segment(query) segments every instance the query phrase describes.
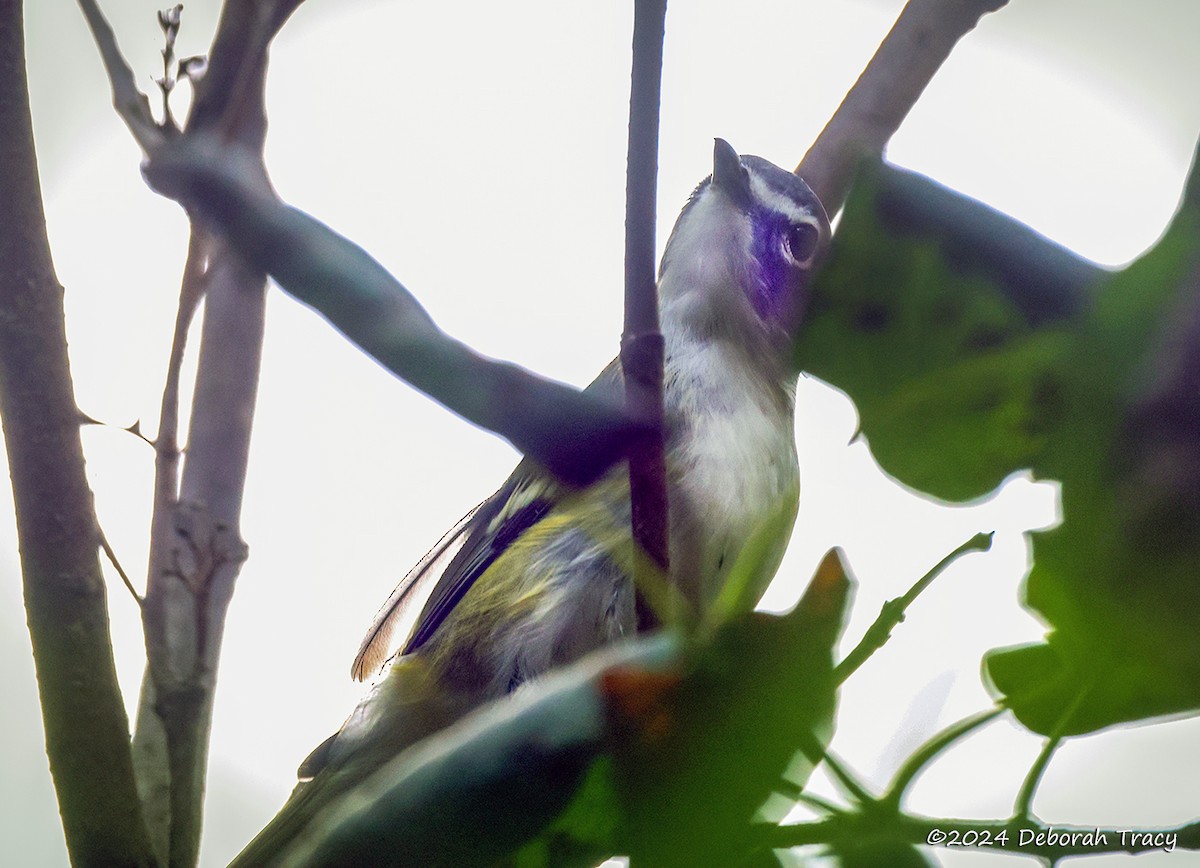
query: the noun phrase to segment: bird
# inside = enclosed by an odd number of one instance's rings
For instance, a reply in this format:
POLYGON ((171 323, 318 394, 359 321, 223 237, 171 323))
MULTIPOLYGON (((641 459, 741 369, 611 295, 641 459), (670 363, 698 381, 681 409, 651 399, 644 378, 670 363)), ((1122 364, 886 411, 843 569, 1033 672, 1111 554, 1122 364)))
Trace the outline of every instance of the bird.
MULTIPOLYGON (((526 457, 498 490, 464 517, 403 579, 377 614, 351 667, 355 679, 378 679, 339 731, 322 743, 299 767, 300 781, 282 810, 232 864, 272 864, 272 854, 325 806, 405 748, 484 703, 512 693, 541 675, 638 630, 638 603, 633 581, 628 470, 622 461, 591 485, 572 489, 526 457), (397 625, 432 585, 398 653, 389 656, 397 625)), ((791 361, 791 345, 803 316, 809 281, 832 236, 823 204, 799 176, 758 156, 740 154, 723 139, 715 139, 712 174, 698 184, 678 217, 660 260, 657 289, 664 346, 664 443, 669 511, 669 578, 675 593, 690 611, 701 616, 713 606, 740 555, 765 526, 771 529, 748 597, 756 601, 777 569, 790 537, 799 505, 800 475, 793 428, 797 371, 791 361)), ((616 359, 587 388, 593 393, 619 400, 624 384, 616 359)))

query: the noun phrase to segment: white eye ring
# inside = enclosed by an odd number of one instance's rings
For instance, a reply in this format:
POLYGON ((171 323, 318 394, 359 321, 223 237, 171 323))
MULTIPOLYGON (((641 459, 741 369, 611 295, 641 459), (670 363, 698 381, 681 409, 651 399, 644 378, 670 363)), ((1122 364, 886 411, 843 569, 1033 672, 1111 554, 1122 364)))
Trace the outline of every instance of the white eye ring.
POLYGON ((792 225, 784 236, 783 245, 785 254, 799 267, 807 267, 811 264, 819 248, 821 237, 821 231, 819 225, 814 222, 803 221, 792 225))

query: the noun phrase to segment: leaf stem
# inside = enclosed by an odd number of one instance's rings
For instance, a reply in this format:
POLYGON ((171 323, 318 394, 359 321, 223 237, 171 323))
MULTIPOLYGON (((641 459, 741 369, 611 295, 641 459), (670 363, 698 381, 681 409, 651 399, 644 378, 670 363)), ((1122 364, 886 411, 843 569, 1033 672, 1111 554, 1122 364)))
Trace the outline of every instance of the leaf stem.
POLYGON ((944 569, 963 554, 990 549, 994 532, 976 534, 942 559, 920 579, 901 597, 885 602, 877 619, 866 632, 858 644, 835 668, 835 682, 840 685, 888 641, 893 629, 903 621, 907 609, 944 569))

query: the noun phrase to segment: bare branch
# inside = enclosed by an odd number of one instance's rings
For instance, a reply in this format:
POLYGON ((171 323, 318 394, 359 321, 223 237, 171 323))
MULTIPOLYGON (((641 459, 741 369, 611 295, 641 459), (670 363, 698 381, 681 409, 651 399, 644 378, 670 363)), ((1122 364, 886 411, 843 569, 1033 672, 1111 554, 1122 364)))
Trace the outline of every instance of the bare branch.
MULTIPOLYGON (((133 750, 137 760, 138 785, 155 848, 174 865, 194 865, 198 851, 205 765, 216 667, 225 611, 245 550, 237 529, 261 349, 265 275, 244 263, 228 246, 210 247, 202 236, 194 235, 183 286, 156 441, 156 476, 150 564, 143 613, 147 644, 148 676, 143 685, 133 750), (179 373, 184 341, 209 272, 220 274, 206 313, 186 466, 180 483, 177 435, 179 373), (190 536, 180 528, 190 523, 190 536)), ((204 86, 197 89, 189 129, 218 129, 226 140, 261 150, 265 129, 263 102, 267 47, 300 0, 254 3, 231 0, 224 6, 204 86)), ((116 109, 150 158, 177 136, 166 106, 168 126, 158 126, 95 0, 79 0, 110 75, 116 109)), ((178 7, 159 17, 165 34, 163 104, 171 86, 173 46, 178 26, 178 7)))
MULTIPOLYGON (((193 229, 189 244, 161 403, 155 445, 155 470, 149 556, 147 571, 147 588, 158 581, 153 577, 165 575, 170 569, 176 545, 173 523, 178 500, 180 452, 178 438, 180 380, 187 336, 205 289, 209 245, 204 234, 193 229)), ((154 710, 154 692, 152 678, 147 677, 142 687, 134 746, 134 758, 140 794, 157 849, 164 854, 168 852, 171 823, 170 796, 170 774, 165 730, 154 710)))
POLYGON ((409 291, 358 246, 307 215, 282 203, 270 188, 258 158, 198 136, 162 151, 145 168, 148 180, 162 193, 184 201, 198 216, 220 230, 241 255, 270 273, 287 292, 319 311, 346 336, 398 376, 472 422, 499 433, 569 484, 586 484, 623 456, 631 439, 646 428, 628 417, 620 408, 561 384, 547 381, 513 365, 486 359, 441 331, 409 291))
POLYGON ((884 148, 959 40, 974 28, 983 15, 1003 7, 1008 0, 909 0, 886 38, 795 171, 807 181, 832 217, 844 203, 857 166, 864 158, 882 156, 884 148))
POLYGON ((101 55, 112 90, 112 104, 117 114, 125 123, 133 137, 145 153, 149 153, 166 141, 166 134, 153 118, 148 97, 138 89, 133 72, 121 52, 112 29, 95 0, 77 0, 88 24, 101 55))
MULTIPOLYGON (((663 436, 664 340, 660 330, 655 277, 655 231, 659 115, 666 0, 635 0, 635 11, 628 147, 625 232, 625 318, 620 353, 628 413, 649 423, 649 430, 632 444, 629 459, 632 535, 635 543, 653 561, 639 569, 640 559, 635 559, 635 587, 643 588, 651 579, 641 574, 648 568, 669 571, 668 508, 663 436)), ((638 625, 641 630, 653 627, 659 618, 638 594, 638 625)))
POLYGON ((67 353, 61 288, 54 273, 45 226, 29 108, 20 0, 0 0, 0 153, 4 154, 0 193, 6 214, 0 222, 0 409, 15 504, 25 602, 45 728, 46 747, 72 863, 80 865, 152 865, 154 860, 139 805, 130 755, 128 721, 117 681, 110 639, 105 586, 100 566, 96 517, 85 473, 79 426, 82 418, 75 404, 67 353))
POLYGON ((269 44, 303 0, 263 0, 256 2, 225 0, 205 75, 196 85, 196 93, 187 124, 190 133, 215 132, 225 141, 261 147, 266 125, 263 94, 269 44))

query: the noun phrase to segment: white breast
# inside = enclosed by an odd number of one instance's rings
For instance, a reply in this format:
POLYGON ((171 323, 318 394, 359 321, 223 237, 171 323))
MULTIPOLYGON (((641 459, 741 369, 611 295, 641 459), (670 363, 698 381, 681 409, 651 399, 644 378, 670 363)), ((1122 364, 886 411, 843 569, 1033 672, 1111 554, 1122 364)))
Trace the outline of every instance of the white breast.
MULTIPOLYGON (((795 449, 792 394, 786 376, 781 383, 778 366, 749 356, 743 347, 726 340, 681 339, 668 346, 666 401, 673 445, 670 474, 671 546, 672 573, 693 604, 702 610, 712 602, 745 544, 763 525, 788 512, 793 519, 799 490, 798 462, 795 449)), ((775 572, 790 534, 790 518, 780 538, 772 543, 762 570, 760 593, 775 572)))

